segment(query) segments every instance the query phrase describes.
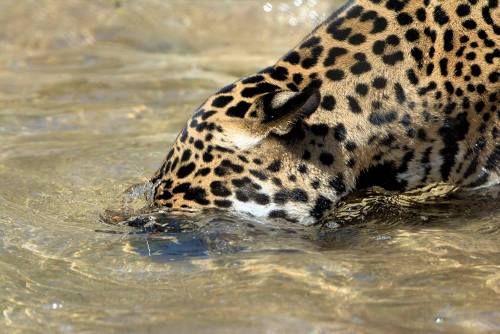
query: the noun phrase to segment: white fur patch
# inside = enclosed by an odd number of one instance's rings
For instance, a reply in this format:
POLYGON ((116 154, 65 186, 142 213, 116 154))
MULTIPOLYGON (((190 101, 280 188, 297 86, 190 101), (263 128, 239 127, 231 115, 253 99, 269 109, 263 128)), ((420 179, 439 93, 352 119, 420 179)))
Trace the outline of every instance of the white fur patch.
POLYGON ((263 138, 255 136, 249 135, 247 135, 243 133, 238 134, 234 133, 232 133, 228 135, 228 139, 236 146, 241 149, 247 149, 252 147, 258 144, 262 139, 263 138))
POLYGON ((274 210, 284 210, 289 218, 296 219, 299 224, 307 226, 316 223, 316 220, 310 216, 304 213, 304 208, 300 208, 293 204, 288 204, 284 206, 271 203, 267 205, 261 205, 256 203, 250 202, 243 202, 233 199, 233 208, 237 211, 242 213, 251 215, 258 218, 268 218, 270 212, 274 210))
POLYGON ((272 100, 271 104, 272 108, 276 109, 282 106, 295 96, 299 94, 298 93, 285 91, 283 92, 276 93, 272 100))
POLYGON ((442 165, 442 159, 439 155, 436 158, 431 160, 429 163, 425 164, 410 165, 407 171, 403 173, 398 174, 397 177, 398 181, 406 181, 409 188, 414 187, 420 185, 421 181, 425 174, 425 168, 430 167, 432 171, 438 168, 442 165))
MULTIPOLYGON (((500 184, 500 174, 496 173, 498 174, 491 174, 489 178, 488 182, 485 183, 477 187, 473 188, 474 189, 478 189, 485 188, 497 185, 498 184, 500 184)), ((489 171, 484 168, 481 168, 481 172, 482 171, 481 175, 488 174, 489 174, 489 171)))
POLYGON ((236 211, 252 215, 260 218, 267 217, 272 210, 277 209, 276 205, 274 204, 262 205, 256 203, 248 202, 242 202, 235 199, 234 201, 233 199, 233 208, 237 210, 236 211))

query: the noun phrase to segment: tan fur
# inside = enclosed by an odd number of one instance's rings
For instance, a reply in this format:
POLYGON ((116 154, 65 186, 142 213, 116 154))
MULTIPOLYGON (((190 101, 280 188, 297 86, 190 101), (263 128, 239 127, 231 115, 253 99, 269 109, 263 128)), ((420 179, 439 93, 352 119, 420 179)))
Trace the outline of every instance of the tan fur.
MULTIPOLYGON (((153 179, 155 186, 155 205, 176 208, 192 208, 219 207, 261 216, 277 217, 308 223, 321 218, 343 196, 360 187, 361 180, 405 190, 440 181, 466 186, 475 186, 499 182, 498 158, 500 118, 497 108, 500 95, 499 83, 490 79, 499 69, 498 53, 500 42, 493 25, 487 24, 481 11, 495 1, 480 0, 474 7, 466 1, 431 1, 427 7, 424 1, 383 1, 379 4, 366 0, 357 0, 348 5, 342 12, 326 21, 302 41, 312 43, 312 47, 301 47, 302 43, 260 75, 264 78, 259 82, 246 83, 244 78, 225 91, 211 96, 187 124, 185 139, 180 135, 174 145, 173 151, 153 179), (276 106, 287 102, 293 96, 304 97, 299 103, 287 105, 286 114, 269 123, 263 119, 277 110, 276 106), (387 21, 387 29, 372 34, 374 19, 361 20, 362 15, 372 11, 387 21), (262 82, 275 86, 274 90, 248 97, 242 96, 247 88, 254 88, 262 82), (243 118, 228 116, 228 110, 243 101, 251 105, 243 118), (361 62, 355 59, 358 52, 371 69, 361 74, 355 74, 352 67, 361 62), (329 31, 337 21, 339 29, 350 29, 349 38, 341 40, 329 31), (325 65, 331 48, 344 48, 346 53, 336 58, 334 64, 325 65), (323 48, 313 67, 304 68, 303 60, 314 56, 314 47, 323 48), (178 169, 192 162, 197 166, 188 176, 178 177, 178 169), (387 64, 384 55, 401 52, 403 59, 393 65, 387 64), (457 5, 470 5, 470 14, 463 17, 457 16, 457 5), (336 102, 334 110, 325 110, 326 95, 332 95, 336 102), (445 50, 446 33, 453 32, 453 50, 445 50), (222 96, 233 98, 228 104, 220 108, 213 105, 222 96), (381 125, 374 124, 377 112, 392 119, 381 125), (327 73, 332 70, 343 72, 343 80, 332 80, 327 73), (358 33, 365 39, 359 45, 353 45, 348 39, 358 33), (213 181, 220 181, 223 191, 217 196, 211 188, 213 181), (373 82, 378 76, 386 79, 385 88, 375 88, 373 82), (346 130, 345 137, 339 140, 335 130, 341 122, 346 130), (192 153, 187 161, 177 162, 175 168, 171 168, 175 159, 179 160, 188 149, 192 153), (382 55, 373 51, 376 41, 385 41, 382 55), (409 29, 417 30, 419 39, 411 42, 407 36, 409 29), (313 132, 314 125, 326 127, 327 134, 323 136, 313 132), (346 19, 357 5, 362 7, 361 14, 354 18, 346 19), (402 12, 411 16, 411 24, 399 24, 402 12), (413 54, 415 47, 425 54, 420 65, 413 54), (265 111, 266 96, 280 100, 265 111), (197 131, 196 126, 203 122, 213 124, 214 128, 197 131), (238 188, 234 181, 246 177, 252 182, 238 188), (466 29, 462 23, 472 19, 478 26, 474 29, 466 29), (241 171, 222 166, 225 160, 241 167, 241 171), (187 193, 173 191, 180 184, 194 191, 187 193), (442 73, 439 61, 447 58, 447 74, 442 73), (212 160, 208 162, 202 157, 212 145, 212 160), (408 75, 410 69, 418 78, 418 84, 412 83, 408 75), (363 96, 358 92, 359 84, 366 85, 368 92, 363 96), (449 21, 440 24, 441 16, 434 17, 436 12, 445 14, 449 21), (427 15, 422 23, 416 13, 423 9, 427 15), (277 161, 281 167, 277 172, 268 167, 277 161), (480 75, 471 75, 475 64, 481 69, 480 75), (197 139, 204 143, 203 150, 193 146, 197 139), (301 59, 296 64, 289 61, 294 53, 301 59), (302 128, 305 138, 297 138, 297 127, 302 128), (322 86, 317 90, 311 85, 319 78, 322 86), (436 87, 422 94, 421 90, 433 83, 436 87), (333 158, 332 164, 325 164, 322 155, 333 158), (391 8, 394 3, 404 3, 402 10, 391 8), (455 70, 458 62, 463 63, 461 75, 455 70), (211 111, 215 113, 203 121, 201 115, 211 111), (394 91, 399 84, 403 92, 403 98, 394 91), (352 111, 351 98, 359 108, 359 112, 352 111), (484 41, 478 36, 481 29, 488 36, 484 41), (491 63, 484 61, 490 53, 495 55, 491 63), (301 83, 294 82, 294 75, 302 75, 301 83), (466 54, 475 53, 475 60, 466 59, 466 54), (425 33, 426 29, 436 36, 434 40, 425 33), (321 97, 321 104, 317 105, 314 94, 321 97), (283 202, 280 192, 289 191, 283 202), (199 173, 205 168, 211 171, 205 175, 199 173), (203 199, 191 199, 197 192, 203 199), (316 45, 312 41, 316 36, 321 40, 316 45), (477 104, 484 105, 479 113, 476 109, 477 104), (393 46, 387 40, 399 40, 393 46), (214 173, 217 167, 226 173, 214 173), (262 164, 255 164, 254 159, 262 160, 262 164), (472 85, 475 91, 468 91, 468 85, 472 85), (477 167, 470 166, 473 158, 477 167), (285 68, 287 75, 279 75, 285 68), (448 92, 450 83, 454 92, 448 92), (265 176, 255 175, 254 170, 265 176), (431 58, 431 47, 435 50, 431 58)), ((498 30, 500 12, 498 7, 488 9, 498 30)))

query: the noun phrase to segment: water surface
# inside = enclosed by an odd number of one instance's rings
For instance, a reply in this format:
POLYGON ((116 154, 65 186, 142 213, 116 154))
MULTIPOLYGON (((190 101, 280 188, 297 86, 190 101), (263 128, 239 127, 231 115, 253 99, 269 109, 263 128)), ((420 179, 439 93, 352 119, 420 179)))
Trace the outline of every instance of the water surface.
POLYGON ((498 189, 471 194, 455 193, 445 196, 439 187, 409 196, 367 195, 351 199, 327 226, 305 228, 288 224, 274 224, 213 213, 194 218, 160 214, 138 217, 136 228, 101 223, 104 210, 123 206, 124 191, 152 175, 188 116, 210 93, 242 76, 272 64, 339 4, 332 1, 247 1, 70 0, 0 1, 0 5, 0 329, 6 333, 161 332, 292 333, 407 333, 411 332, 488 333, 500 331, 500 213, 498 189))

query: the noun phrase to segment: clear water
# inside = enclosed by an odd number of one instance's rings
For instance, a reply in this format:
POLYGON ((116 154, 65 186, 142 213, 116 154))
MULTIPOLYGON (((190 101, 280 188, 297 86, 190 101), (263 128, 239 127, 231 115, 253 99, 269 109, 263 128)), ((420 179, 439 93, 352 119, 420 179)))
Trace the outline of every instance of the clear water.
POLYGON ((500 203, 498 187, 481 192, 444 194, 442 186, 405 196, 370 194, 349 199, 327 226, 307 228, 262 222, 213 213, 199 217, 172 216, 158 213, 130 220, 139 227, 104 224, 102 219, 111 215, 105 209, 123 207, 124 191, 153 174, 184 121, 206 96, 228 82, 271 64, 338 4, 332 1, 268 1, 50 0, 0 1, 0 333, 87 333, 136 332, 159 333, 235 333, 407 333, 411 332, 488 333, 500 331, 500 203))

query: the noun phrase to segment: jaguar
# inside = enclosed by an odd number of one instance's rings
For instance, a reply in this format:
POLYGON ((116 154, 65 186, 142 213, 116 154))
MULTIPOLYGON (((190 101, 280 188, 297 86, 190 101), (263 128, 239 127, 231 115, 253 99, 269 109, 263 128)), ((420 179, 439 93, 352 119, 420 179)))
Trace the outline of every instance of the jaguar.
POLYGON ((333 211, 340 199, 353 192, 375 186, 392 191, 401 192, 439 182, 465 188, 482 187, 500 183, 500 140, 499 77, 500 35, 498 0, 350 0, 342 6, 273 65, 226 86, 211 96, 196 110, 178 136, 161 166, 151 179, 153 192, 151 206, 159 208, 193 211, 213 208, 273 219, 283 219, 307 225, 320 221, 333 211))

